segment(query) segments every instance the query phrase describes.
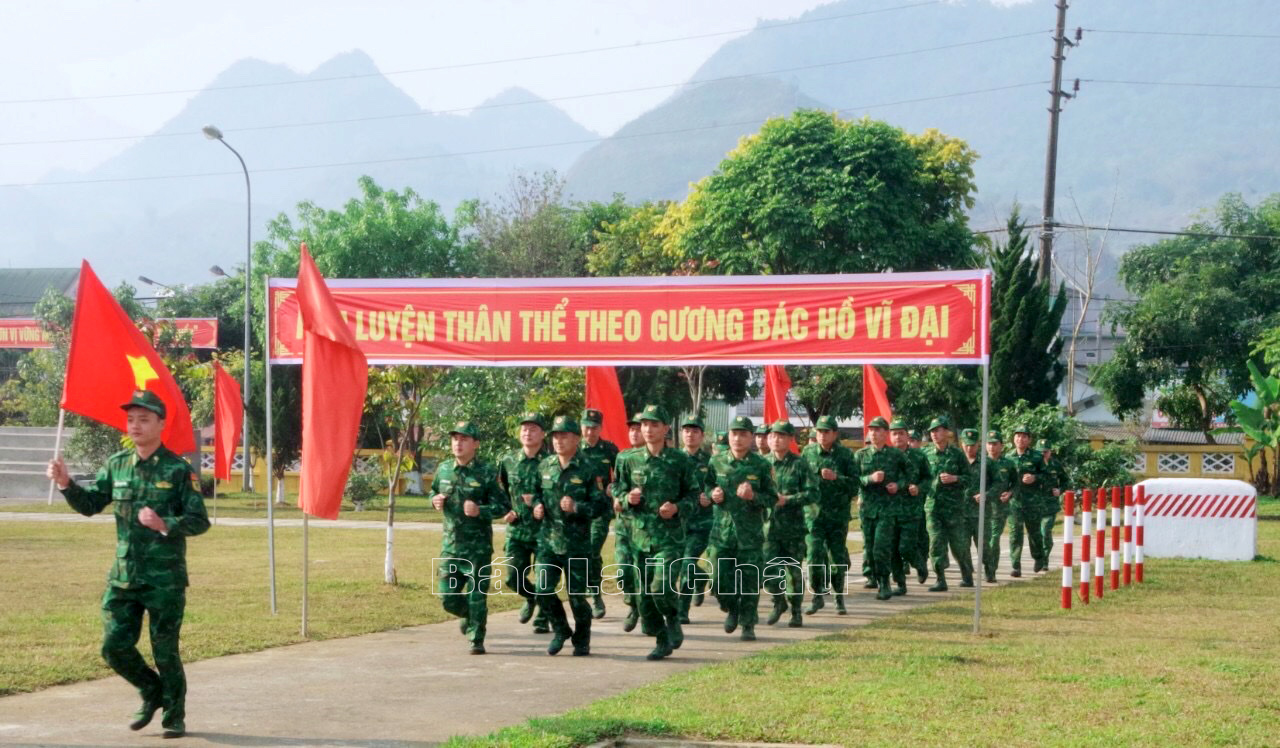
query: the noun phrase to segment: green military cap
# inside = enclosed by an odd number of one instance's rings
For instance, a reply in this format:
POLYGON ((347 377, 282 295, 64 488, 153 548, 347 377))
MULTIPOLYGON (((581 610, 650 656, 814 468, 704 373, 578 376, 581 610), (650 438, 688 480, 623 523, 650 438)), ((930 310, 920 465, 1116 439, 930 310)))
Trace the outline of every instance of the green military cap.
POLYGON ((922 441, 922 435, 918 429, 913 429, 908 433, 909 439, 918 441, 922 441))
POLYGON ((120 407, 125 410, 135 407, 141 407, 154 413, 161 419, 166 419, 166 407, 161 399, 153 392, 146 390, 135 390, 130 400, 120 407))
POLYGON ((563 432, 578 433, 580 429, 579 423, 570 416, 565 415, 556 416, 550 429, 551 433, 563 432))
POLYGON ((928 427, 928 431, 931 432, 938 428, 945 428, 950 430, 951 426, 948 418, 944 416, 940 416, 933 419, 928 427))
POLYGON ((596 409, 588 408, 583 410, 581 417, 581 426, 598 427, 602 425, 604 419, 602 411, 596 409))
POLYGON ((1036 442, 1036 449, 1041 450, 1048 450, 1052 451, 1053 447, 1052 446, 1047 439, 1041 439, 1036 442))
POLYGON ((479 431, 475 424, 469 421, 458 421, 455 425, 449 432, 450 435, 457 434, 465 435, 479 440, 479 431))
POLYGON ((1013 434, 1023 433, 1029 436, 1033 433, 1026 423, 1023 423, 1016 426, 1013 430, 1013 434))
POLYGON ((899 417, 893 419, 889 425, 890 430, 907 430, 908 428, 906 421, 899 417))
POLYGON ((827 414, 818 418, 815 424, 815 428, 819 430, 825 430, 838 431, 838 426, 835 417, 827 414))
POLYGON ((639 424, 641 417, 641 413, 637 413, 632 415, 630 419, 626 422, 628 426, 635 425, 639 424))
POLYGON ((774 422, 769 428, 772 433, 780 433, 794 436, 795 432, 795 427, 787 420, 781 419, 774 422))
POLYGON ((889 423, 883 417, 877 416, 870 421, 867 425, 868 428, 872 428, 889 429, 889 423))
POLYGON ((722 445, 728 445, 728 431, 716 431, 715 434, 715 443, 722 445))
POLYGON ((743 416, 737 416, 729 423, 729 430, 744 430, 754 432, 755 427, 750 418, 743 416))
POLYGON ((519 422, 522 425, 526 423, 532 423, 547 431, 547 421, 541 413, 533 412, 529 412, 522 415, 519 422))
POLYGON ((705 431, 705 426, 702 419, 694 415, 689 415, 682 420, 681 427, 695 427, 701 430, 705 431))
POLYGON ((965 445, 976 445, 979 440, 979 434, 977 430, 972 428, 966 428, 961 431, 960 438, 961 443, 965 445))
POLYGON ((760 425, 755 427, 754 433, 757 435, 767 435, 770 431, 770 427, 768 423, 762 422, 760 425))
POLYGON ((637 416, 637 421, 644 421, 646 420, 667 423, 669 419, 665 410, 659 405, 651 404, 645 406, 642 412, 637 416))
POLYGON ((1000 431, 996 430, 989 430, 987 436, 987 443, 1002 443, 1003 441, 1002 435, 1000 431))

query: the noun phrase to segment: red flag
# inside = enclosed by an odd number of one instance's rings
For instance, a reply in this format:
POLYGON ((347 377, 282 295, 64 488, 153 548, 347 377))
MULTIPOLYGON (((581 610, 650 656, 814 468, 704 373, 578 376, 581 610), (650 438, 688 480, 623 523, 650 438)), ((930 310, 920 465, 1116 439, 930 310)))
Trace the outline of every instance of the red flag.
POLYGON ((231 479, 231 468, 243 425, 243 404, 238 384, 231 375, 224 370, 218 361, 214 359, 215 397, 214 419, 215 423, 215 462, 214 475, 216 479, 227 481, 231 479))
POLYGON ((337 519, 346 482, 353 460, 367 386, 367 361, 342 317, 304 243, 301 250, 296 290, 304 334, 304 358, 302 376, 302 441, 299 483, 299 508, 313 516, 329 519, 337 519))
POLYGON ((585 407, 600 410, 604 417, 602 425, 602 438, 613 443, 621 449, 625 449, 630 445, 627 424, 628 419, 615 368, 611 366, 586 366, 586 382, 585 407))
MULTIPOLYGON (((767 365, 765 369, 765 382, 763 418, 766 425, 770 425, 779 420, 790 420, 786 399, 792 384, 784 366, 778 365, 767 365)), ((791 451, 799 454, 799 445, 793 440, 791 451)))
POLYGON ((86 260, 82 262, 61 404, 62 408, 123 431, 127 430, 127 413, 119 407, 129 400, 135 390, 150 390, 165 403, 167 414, 161 440, 167 448, 179 454, 194 452, 196 447, 189 409, 179 386, 151 344, 93 272, 86 260))
POLYGON ((863 380, 864 387, 863 398, 863 418, 864 426, 877 416, 883 417, 888 421, 892 421, 892 413, 887 394, 887 385, 873 365, 864 365, 863 380))

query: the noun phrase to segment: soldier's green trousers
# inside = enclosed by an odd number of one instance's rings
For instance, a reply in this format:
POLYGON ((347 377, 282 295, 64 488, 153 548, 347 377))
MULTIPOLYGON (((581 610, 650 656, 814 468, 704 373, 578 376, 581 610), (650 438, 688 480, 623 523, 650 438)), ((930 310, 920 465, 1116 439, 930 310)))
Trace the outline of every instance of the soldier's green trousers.
POLYGON ((875 545, 875 537, 877 529, 878 512, 872 509, 864 504, 859 510, 859 518, 860 530, 863 536, 863 552, 861 569, 863 576, 869 579, 875 579, 875 573, 873 555, 871 551, 875 545))
POLYGON ((1039 526, 1040 512, 1037 506, 1027 506, 1016 499, 1010 502, 1009 519, 1009 534, 1010 556, 1012 569, 1020 572, 1024 530, 1026 535, 1028 545, 1033 559, 1040 559, 1044 553, 1042 545, 1043 537, 1039 526))
POLYGON ((101 653, 108 665, 137 689, 144 701, 161 705, 164 710, 163 719, 164 725, 181 724, 185 717, 186 680, 179 652, 179 636, 185 608, 185 589, 146 587, 124 589, 108 585, 104 593, 101 605, 104 635, 101 653), (156 670, 150 668, 137 649, 144 612, 148 617, 151 646, 156 670))
POLYGON ((438 593, 445 611, 467 621, 466 632, 468 640, 474 644, 483 644, 486 632, 487 616, 487 596, 489 585, 489 566, 492 554, 486 552, 466 557, 446 554, 438 563, 438 593))
POLYGON ((911 558, 916 548, 916 518, 912 515, 902 515, 882 509, 877 515, 874 540, 870 555, 864 551, 864 556, 871 555, 873 560, 870 578, 878 580, 891 576, 897 582, 901 584, 905 583, 905 562, 911 558))
POLYGON ((949 568, 948 551, 954 556, 963 580, 972 580, 973 563, 969 548, 970 536, 968 525, 961 499, 957 498, 935 499, 931 497, 928 509, 928 527, 930 539, 930 560, 936 573, 940 573, 949 568))
POLYGON ((798 533, 781 535, 770 535, 766 541, 764 556, 769 567, 782 567, 765 574, 765 588, 772 595, 775 605, 781 602, 785 593, 785 598, 791 605, 793 610, 799 610, 804 594, 802 563, 806 553, 805 536, 798 533))
POLYGON ((641 582, 638 564, 635 559, 635 552, 631 542, 629 520, 620 516, 614 527, 614 561, 617 567, 615 579, 618 586, 623 595, 624 602, 629 606, 637 606, 636 593, 640 591, 641 582))
POLYGON ((648 551, 635 548, 634 559, 642 579, 642 586, 635 596, 643 633, 656 637, 661 641, 666 641, 666 619, 677 616, 679 612, 677 597, 679 583, 680 561, 683 549, 681 545, 672 546, 648 551))
POLYGON ((824 508, 813 521, 806 540, 808 553, 807 558, 810 577, 810 587, 815 594, 824 594, 829 590, 841 595, 845 593, 846 574, 850 564, 850 557, 847 546, 849 520, 847 516, 831 516, 824 508))
MULTIPOLYGON (((508 534, 505 542, 504 553, 508 559, 509 569, 505 584, 506 590, 515 592, 531 604, 536 604, 537 593, 536 586, 528 576, 533 570, 538 551, 536 540, 526 540, 515 538, 508 534)), ((545 613, 540 607, 534 623, 535 626, 546 623, 545 613)))
POLYGON ((687 529, 683 555, 684 563, 681 573, 682 582, 679 606, 682 613, 687 614, 690 609, 694 595, 705 590, 709 580, 709 575, 699 569, 698 560, 707 549, 711 529, 709 525, 705 528, 687 529))
POLYGON ((1038 529, 1041 539, 1041 555, 1037 558, 1044 566, 1048 566, 1054 543, 1053 535, 1059 509, 1056 499, 1049 497, 1042 509, 1042 514, 1038 523, 1038 529))
POLYGON ((927 571, 930 543, 927 522, 927 517, 924 508, 923 501, 919 501, 915 514, 916 528, 916 549, 915 554, 912 558, 912 564, 919 571, 927 571))
POLYGON ((721 609, 727 613, 736 612, 739 624, 743 626, 754 626, 758 620, 758 605, 764 570, 764 553, 762 549, 736 546, 717 549, 715 579, 717 599, 721 609))
POLYGON ((590 553, 591 563, 590 576, 588 580, 590 587, 598 590, 602 581, 601 575, 603 567, 602 549, 608 537, 610 524, 613 520, 612 516, 592 518, 590 532, 590 553))
POLYGON ((983 555, 983 566, 985 574, 989 577, 994 576, 998 568, 1000 551, 1000 542, 1009 514, 1009 503, 997 499, 988 501, 986 518, 987 526, 987 533, 983 555))
MULTIPOLYGON (((975 502, 972 508, 966 506, 966 513, 965 517, 966 525, 966 530, 968 534, 974 557, 980 559, 984 558, 984 549, 982 545, 982 537, 985 533, 979 533, 979 511, 975 502)), ((967 500, 972 502, 972 498, 967 500)))
POLYGON ((571 640, 575 647, 589 646, 592 618, 592 611, 588 593, 592 564, 586 553, 560 555, 544 549, 539 552, 536 575, 538 605, 556 632, 568 635, 572 632, 571 640), (569 606, 574 616, 574 626, 570 629, 563 603, 555 590, 564 577, 569 606))

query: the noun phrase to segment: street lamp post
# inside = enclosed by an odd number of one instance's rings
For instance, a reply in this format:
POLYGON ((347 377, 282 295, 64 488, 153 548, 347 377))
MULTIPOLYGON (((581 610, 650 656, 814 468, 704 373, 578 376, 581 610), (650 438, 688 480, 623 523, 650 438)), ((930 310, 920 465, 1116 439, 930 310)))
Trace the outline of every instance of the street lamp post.
MULTIPOLYGON (((252 475, 250 467, 249 428, 249 416, 250 390, 249 386, 250 358, 251 302, 250 297, 251 275, 252 220, 251 215, 251 187, 248 169, 241 155, 225 141, 223 134, 216 126, 206 125, 201 129, 207 139, 216 140, 226 147, 238 160, 244 173, 246 186, 246 253, 244 295, 244 336, 243 417, 244 422, 243 435, 243 491, 252 492, 252 475)), ((270 480, 268 476, 268 501, 270 501, 270 480)))

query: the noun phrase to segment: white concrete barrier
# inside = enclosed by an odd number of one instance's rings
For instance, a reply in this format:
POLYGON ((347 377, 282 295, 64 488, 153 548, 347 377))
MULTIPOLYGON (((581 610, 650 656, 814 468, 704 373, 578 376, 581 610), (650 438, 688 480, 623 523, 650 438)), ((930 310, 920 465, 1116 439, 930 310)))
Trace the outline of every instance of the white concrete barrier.
POLYGON ((1143 518, 1145 533, 1145 555, 1154 558, 1180 557, 1235 561, 1251 561, 1257 553, 1257 491, 1250 483, 1238 480, 1156 478, 1142 481, 1146 497, 1143 518))

